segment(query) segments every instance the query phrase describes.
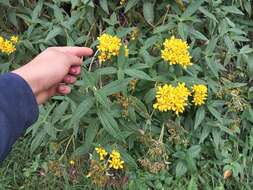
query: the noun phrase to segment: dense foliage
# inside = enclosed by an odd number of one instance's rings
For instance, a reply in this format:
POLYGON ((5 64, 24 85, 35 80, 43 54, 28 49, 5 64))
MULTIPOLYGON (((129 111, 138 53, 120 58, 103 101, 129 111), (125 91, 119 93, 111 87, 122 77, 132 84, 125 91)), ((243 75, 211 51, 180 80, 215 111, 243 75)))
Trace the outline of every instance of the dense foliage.
POLYGON ((88 46, 94 48, 94 56, 85 59, 82 69, 82 73, 69 96, 55 97, 46 104, 40 107, 40 116, 38 122, 28 129, 25 138, 21 139, 5 162, 1 164, 0 175, 0 189, 128 189, 132 190, 161 189, 220 189, 253 189, 253 101, 253 31, 252 0, 121 0, 117 1, 107 0, 0 0, 0 71, 3 73, 21 66, 48 47, 69 45, 88 46))

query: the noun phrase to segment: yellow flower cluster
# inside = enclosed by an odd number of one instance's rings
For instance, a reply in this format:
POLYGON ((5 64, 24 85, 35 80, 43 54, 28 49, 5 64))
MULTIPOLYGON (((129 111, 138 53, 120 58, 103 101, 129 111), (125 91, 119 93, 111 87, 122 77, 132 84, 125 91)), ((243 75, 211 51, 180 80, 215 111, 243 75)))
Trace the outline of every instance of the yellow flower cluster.
POLYGON ((171 110, 175 112, 178 116, 179 113, 183 113, 187 104, 188 96, 192 95, 191 94, 190 91, 186 88, 184 83, 180 83, 175 87, 171 86, 173 85, 169 85, 165 84, 164 86, 159 86, 158 89, 156 96, 156 100, 157 102, 153 105, 154 109, 157 109, 162 112, 171 111, 171 110))
POLYGON ((193 96, 193 100, 192 102, 197 106, 199 106, 205 103, 205 101, 207 98, 207 86, 203 85, 194 85, 192 88, 193 94, 194 92, 193 96))
POLYGON ((121 156, 119 152, 115 150, 111 150, 113 151, 109 154, 105 149, 101 147, 98 147, 94 149, 96 150, 96 151, 99 156, 100 161, 104 161, 105 167, 108 167, 107 162, 109 163, 109 168, 112 168, 117 170, 119 169, 123 169, 124 165, 124 161, 122 159, 121 161, 121 156), (108 153, 109 155, 107 158, 108 153))
POLYGON ((114 149, 110 155, 110 159, 108 161, 109 165, 110 163, 109 167, 117 170, 119 169, 123 169, 123 166, 124 162, 125 161, 121 160, 121 156, 119 152, 115 150, 114 149))
MULTIPOLYGON (((190 90, 186 87, 184 83, 178 83, 178 84, 175 88, 171 85, 166 84, 162 86, 159 86, 156 93, 156 103, 153 104, 154 109, 157 109, 162 112, 173 111, 178 115, 180 114, 178 113, 183 113, 187 105, 188 97, 192 95, 191 94, 190 90)), ((207 86, 203 85, 194 85, 192 88, 193 95, 193 99, 192 102, 197 106, 204 104, 206 99, 207 99, 207 86)))
POLYGON ((104 34, 99 37, 98 36, 99 45, 97 47, 100 53, 100 55, 98 56, 100 63, 107 61, 105 60, 110 60, 113 56, 117 56, 119 53, 120 48, 122 44, 121 41, 121 39, 116 36, 112 36, 108 34, 104 34))
POLYGON ((96 151, 99 155, 101 161, 105 159, 105 158, 108 154, 106 150, 100 147, 95 148, 96 151))
POLYGON ((18 41, 18 37, 17 36, 13 36, 9 39, 11 40, 4 39, 1 35, 0 38, 0 52, 4 53, 8 55, 16 51, 16 47, 15 47, 18 41))
POLYGON ((184 67, 185 68, 188 66, 192 65, 191 61, 191 57, 189 51, 188 52, 189 47, 186 41, 181 40, 183 39, 178 39, 173 36, 169 39, 166 39, 164 43, 163 42, 164 48, 165 49, 161 50, 161 56, 164 60, 169 62, 169 64, 173 65, 178 64, 184 67))

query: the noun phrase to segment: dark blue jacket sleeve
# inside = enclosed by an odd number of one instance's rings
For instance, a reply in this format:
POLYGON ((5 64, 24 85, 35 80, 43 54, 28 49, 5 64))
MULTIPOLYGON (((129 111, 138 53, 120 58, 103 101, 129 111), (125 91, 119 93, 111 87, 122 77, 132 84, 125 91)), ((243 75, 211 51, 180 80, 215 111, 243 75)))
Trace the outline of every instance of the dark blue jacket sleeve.
POLYGON ((36 121, 38 117, 38 108, 36 100, 32 91, 30 87, 25 80, 16 74, 12 73, 8 73, 6 74, 0 75, 0 162, 5 158, 7 154, 11 149, 12 146, 15 142, 24 132, 24 131, 36 121))

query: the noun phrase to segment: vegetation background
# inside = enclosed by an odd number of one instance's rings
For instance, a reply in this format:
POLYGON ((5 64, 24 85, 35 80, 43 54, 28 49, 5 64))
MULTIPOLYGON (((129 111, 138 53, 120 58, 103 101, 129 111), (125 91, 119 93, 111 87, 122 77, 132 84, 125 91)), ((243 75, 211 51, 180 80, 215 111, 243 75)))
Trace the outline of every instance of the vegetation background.
POLYGON ((16 52, 10 55, 0 54, 0 71, 3 73, 23 65, 47 47, 68 45, 91 46, 96 53, 97 39, 104 32, 120 37, 129 49, 129 57, 121 54, 106 63, 99 65, 97 55, 85 60, 82 73, 70 96, 63 97, 55 97, 48 103, 40 107, 40 117, 37 123, 27 131, 25 137, 20 139, 7 159, 0 166, 0 189, 48 189, 126 189, 135 190, 158 189, 186 189, 190 190, 201 189, 232 190, 253 189, 253 101, 253 31, 252 0, 128 0, 122 1, 100 0, 0 0, 0 34, 7 38, 13 35, 18 35, 20 39, 16 52), (188 87, 194 84, 206 84, 208 88, 208 99, 205 105, 198 107, 188 105, 184 113, 177 116, 171 112, 161 113, 154 109, 156 84, 173 84, 184 81, 188 87), (93 170, 89 156, 97 157, 94 148, 99 146, 104 147, 108 150, 117 149, 125 162, 124 169, 116 172, 101 186, 102 177, 87 177, 93 170), (165 39, 174 35, 189 42, 193 65, 185 69, 167 64, 161 58, 161 50, 165 39))

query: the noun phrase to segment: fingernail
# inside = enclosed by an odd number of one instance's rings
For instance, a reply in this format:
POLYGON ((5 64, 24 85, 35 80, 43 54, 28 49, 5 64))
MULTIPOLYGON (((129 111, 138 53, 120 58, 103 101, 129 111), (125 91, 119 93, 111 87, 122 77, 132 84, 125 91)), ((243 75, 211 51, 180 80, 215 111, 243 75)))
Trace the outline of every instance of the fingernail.
POLYGON ((72 69, 72 72, 75 73, 77 72, 77 69, 73 68, 75 69, 72 69))
POLYGON ((65 91, 65 87, 64 86, 60 86, 59 89, 61 91, 65 91))

